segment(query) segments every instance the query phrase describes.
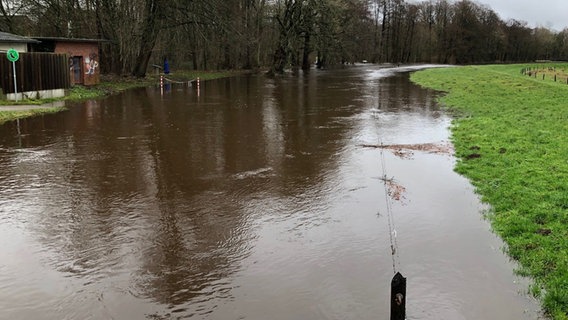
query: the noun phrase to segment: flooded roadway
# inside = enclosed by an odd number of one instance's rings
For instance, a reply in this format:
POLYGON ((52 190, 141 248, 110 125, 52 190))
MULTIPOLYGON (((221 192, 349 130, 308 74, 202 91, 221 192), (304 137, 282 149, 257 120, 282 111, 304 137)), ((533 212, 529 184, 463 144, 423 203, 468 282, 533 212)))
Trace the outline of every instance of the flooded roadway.
POLYGON ((9 319, 387 319, 393 266, 389 237, 388 208, 390 203, 398 247, 395 267, 408 278, 407 319, 539 319, 538 303, 526 295, 528 282, 513 275, 514 266, 502 253, 503 244, 492 234, 482 214, 485 209, 467 180, 452 171, 455 161, 451 154, 407 150, 402 154, 372 146, 395 144, 448 144, 451 118, 434 103, 434 93, 411 84, 406 73, 369 66, 365 66, 271 79, 252 75, 204 82, 197 87, 146 88, 73 107, 69 111, 20 121, 21 137, 14 122, 0 126, 0 311, 9 319), (386 196, 384 173, 399 187, 398 197, 386 196))

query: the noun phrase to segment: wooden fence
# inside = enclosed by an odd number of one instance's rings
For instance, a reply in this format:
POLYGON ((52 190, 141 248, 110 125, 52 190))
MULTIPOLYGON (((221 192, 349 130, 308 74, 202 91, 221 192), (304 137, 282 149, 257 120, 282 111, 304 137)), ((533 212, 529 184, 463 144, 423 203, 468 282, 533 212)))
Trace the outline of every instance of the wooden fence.
MULTIPOLYGON (((19 60, 15 62, 16 68, 17 92, 34 92, 46 90, 61 89, 66 89, 70 88, 70 73, 68 57, 64 54, 44 53, 20 53, 19 60)), ((14 93, 13 65, 5 56, 0 56, 0 87, 4 94, 14 93)))
POLYGON ((521 73, 530 77, 533 77, 537 79, 548 80, 556 82, 564 83, 568 84, 568 72, 565 67, 561 68, 553 67, 529 67, 521 69, 521 73))

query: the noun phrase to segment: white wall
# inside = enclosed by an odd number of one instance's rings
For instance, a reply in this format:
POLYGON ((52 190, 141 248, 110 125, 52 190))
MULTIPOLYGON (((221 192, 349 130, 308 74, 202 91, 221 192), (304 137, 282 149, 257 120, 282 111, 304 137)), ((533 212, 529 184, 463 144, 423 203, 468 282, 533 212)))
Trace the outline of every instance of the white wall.
POLYGON ((65 89, 51 89, 53 90, 31 91, 23 92, 18 92, 17 96, 13 93, 6 94, 6 99, 14 101, 16 100, 31 99, 38 99, 59 98, 65 96, 65 89))
POLYGON ((0 51, 5 52, 10 49, 12 48, 19 52, 27 52, 27 44, 25 43, 0 43, 0 51))

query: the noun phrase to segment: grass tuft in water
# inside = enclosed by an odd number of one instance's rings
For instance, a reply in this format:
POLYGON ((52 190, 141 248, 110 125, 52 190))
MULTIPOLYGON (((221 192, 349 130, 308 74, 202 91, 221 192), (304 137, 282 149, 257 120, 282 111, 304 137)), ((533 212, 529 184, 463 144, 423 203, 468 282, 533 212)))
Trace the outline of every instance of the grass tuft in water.
POLYGON ((36 109, 17 111, 4 111, 0 112, 0 125, 8 121, 30 117, 37 116, 45 114, 56 113, 67 109, 64 107, 56 107, 52 108, 46 108, 36 109))

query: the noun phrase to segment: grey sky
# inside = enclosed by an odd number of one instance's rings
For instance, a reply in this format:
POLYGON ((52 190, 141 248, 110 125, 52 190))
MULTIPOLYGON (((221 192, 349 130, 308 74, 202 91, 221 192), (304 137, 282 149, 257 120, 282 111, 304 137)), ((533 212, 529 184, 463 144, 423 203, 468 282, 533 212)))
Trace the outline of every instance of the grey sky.
POLYGON ((476 2, 487 5, 491 8, 505 21, 512 19, 526 21, 530 27, 536 27, 541 26, 558 31, 568 28, 568 0, 477 0, 476 2))

